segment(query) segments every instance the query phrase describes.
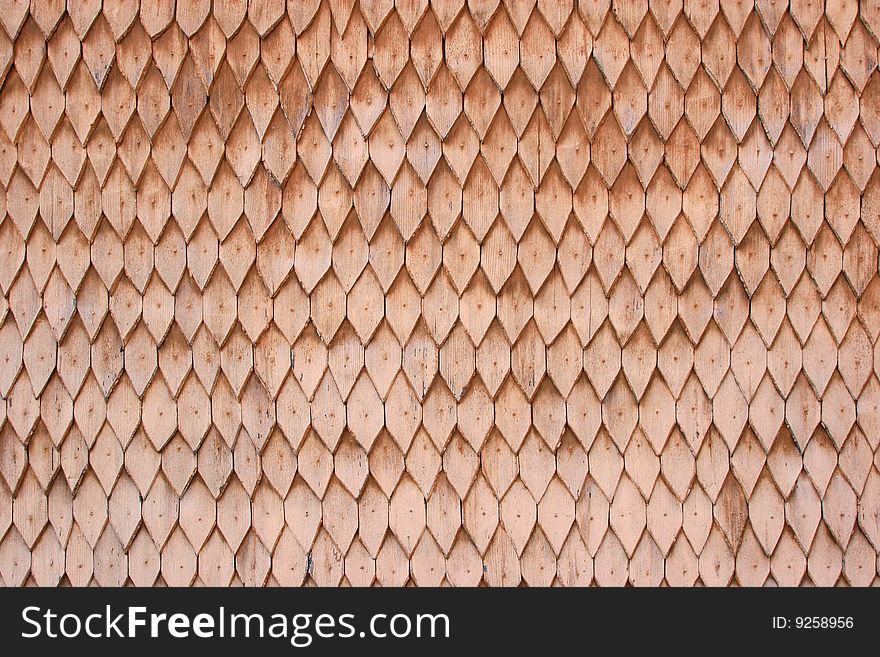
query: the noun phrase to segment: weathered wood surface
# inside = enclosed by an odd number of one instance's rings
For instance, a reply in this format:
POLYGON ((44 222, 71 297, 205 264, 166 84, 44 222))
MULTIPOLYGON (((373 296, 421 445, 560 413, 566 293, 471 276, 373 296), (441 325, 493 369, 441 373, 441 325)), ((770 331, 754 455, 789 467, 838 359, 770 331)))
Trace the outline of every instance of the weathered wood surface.
POLYGON ((610 0, 307 0, 140 0, 3 0, 0 4, 0 577, 3 584, 564 585, 875 584, 880 546, 880 275, 879 2, 610 0))

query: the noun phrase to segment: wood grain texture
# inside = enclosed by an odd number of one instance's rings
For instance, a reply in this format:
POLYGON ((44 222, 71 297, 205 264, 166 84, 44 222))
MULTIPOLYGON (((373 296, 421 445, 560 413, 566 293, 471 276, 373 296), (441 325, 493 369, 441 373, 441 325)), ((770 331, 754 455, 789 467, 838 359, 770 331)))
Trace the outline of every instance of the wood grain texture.
POLYGON ((4 585, 624 585, 876 585, 880 544, 880 169, 880 7, 876 1, 733 2, 570 0, 308 0, 84 2, 5 0, 0 5, 0 578, 4 585))

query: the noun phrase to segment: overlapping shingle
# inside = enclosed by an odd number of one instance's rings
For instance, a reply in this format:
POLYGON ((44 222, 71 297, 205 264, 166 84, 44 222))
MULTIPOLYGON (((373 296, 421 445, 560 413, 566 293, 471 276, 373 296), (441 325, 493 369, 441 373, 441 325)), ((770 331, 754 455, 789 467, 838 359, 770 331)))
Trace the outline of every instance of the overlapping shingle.
POLYGON ((371 585, 724 585, 875 584, 880 550, 880 348, 880 225, 878 21, 869 3, 559 2, 249 2, 12 3, 0 14, 0 289, 0 577, 5 585, 371 585))

